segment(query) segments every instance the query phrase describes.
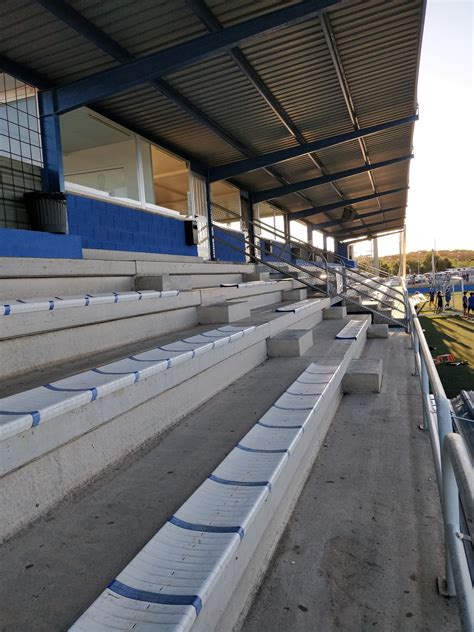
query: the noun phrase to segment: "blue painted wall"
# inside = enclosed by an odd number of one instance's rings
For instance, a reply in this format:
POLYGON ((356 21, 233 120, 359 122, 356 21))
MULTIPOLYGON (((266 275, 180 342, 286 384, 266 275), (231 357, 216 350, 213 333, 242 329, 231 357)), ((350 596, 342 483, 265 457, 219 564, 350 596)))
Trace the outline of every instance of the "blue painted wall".
POLYGON ((69 231, 71 235, 81 235, 83 248, 130 251, 193 256, 197 256, 197 246, 187 246, 185 242, 184 222, 170 217, 150 213, 108 202, 75 195, 68 193, 68 211, 69 231))
POLYGON ((246 247, 244 236, 243 234, 237 231, 224 229, 213 224, 214 235, 215 239, 215 245, 216 259, 220 261, 246 263, 245 249, 246 247), (219 237, 234 246, 232 247, 220 241, 219 237))
POLYGON ((21 257, 44 258, 57 258, 82 259, 82 250, 81 237, 77 235, 66 235, 27 230, 9 229, 0 229, 0 257, 21 257))
POLYGON ((292 257, 290 247, 282 242, 280 242, 262 238, 260 241, 262 248, 261 255, 262 261, 279 261, 284 260, 290 262, 294 261, 294 257, 292 257), (264 253, 263 248, 268 251, 269 247, 264 245, 264 242, 270 243, 270 249, 271 253, 275 253, 276 256, 269 255, 264 253))
POLYGON ((341 256, 347 259, 348 259, 348 248, 347 244, 336 242, 336 253, 341 256))

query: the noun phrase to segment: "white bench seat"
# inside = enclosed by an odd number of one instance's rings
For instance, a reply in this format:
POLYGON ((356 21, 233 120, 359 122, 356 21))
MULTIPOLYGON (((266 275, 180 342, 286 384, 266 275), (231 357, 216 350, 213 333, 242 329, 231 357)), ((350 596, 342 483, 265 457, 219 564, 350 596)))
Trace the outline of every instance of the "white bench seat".
POLYGON ((240 558, 239 547, 248 534, 264 529, 271 517, 272 498, 280 498, 285 492, 306 450, 310 447, 312 434, 306 435, 306 430, 316 425, 315 414, 331 384, 340 380, 344 361, 326 365, 314 363, 310 365, 245 436, 225 459, 147 544, 72 627, 72 631, 103 632, 115 629, 166 630, 173 632, 190 630, 213 592, 219 589, 223 576, 233 573, 232 568, 240 558))
POLYGON ((292 304, 278 307, 275 311, 278 312, 288 312, 297 313, 302 311, 314 305, 316 301, 319 301, 319 299, 308 299, 306 300, 300 301, 292 304))
POLYGON ((341 340, 357 340, 360 335, 367 329, 367 321, 363 320, 356 320, 354 319, 349 321, 341 331, 336 335, 336 339, 341 340))
POLYGON ((118 390, 132 385, 140 380, 156 374, 237 339, 254 331, 256 326, 233 327, 229 325, 155 348, 81 373, 46 385, 4 398, 0 400, 0 441, 13 436, 74 409, 96 400, 118 390))
POLYGON ((145 291, 113 292, 102 294, 88 294, 77 296, 58 296, 46 298, 35 298, 31 299, 7 301, 2 305, 0 305, 0 316, 12 316, 16 314, 21 314, 35 312, 52 311, 62 309, 85 307, 102 304, 107 304, 122 303, 128 301, 137 301, 149 299, 166 298, 178 296, 179 290, 158 291, 152 290, 145 291))

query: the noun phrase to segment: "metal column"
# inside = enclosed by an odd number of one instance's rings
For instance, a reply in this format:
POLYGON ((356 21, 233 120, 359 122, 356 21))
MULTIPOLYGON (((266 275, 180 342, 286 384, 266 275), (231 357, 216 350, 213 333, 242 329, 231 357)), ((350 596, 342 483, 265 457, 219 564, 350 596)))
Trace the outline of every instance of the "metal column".
POLYGON ((406 226, 405 226, 401 234, 402 244, 402 275, 404 279, 406 275, 406 226))
POLYGON ((313 225, 311 224, 307 224, 307 241, 309 245, 313 246, 313 225))
POLYGON ((206 198, 207 210, 208 224, 209 246, 209 253, 211 262, 216 260, 214 233, 212 219, 212 210, 211 191, 210 182, 208 177, 206 177, 206 198))
POLYGON ((289 242, 291 237, 290 230, 290 218, 289 213, 284 213, 283 217, 284 219, 284 227, 285 241, 289 242))

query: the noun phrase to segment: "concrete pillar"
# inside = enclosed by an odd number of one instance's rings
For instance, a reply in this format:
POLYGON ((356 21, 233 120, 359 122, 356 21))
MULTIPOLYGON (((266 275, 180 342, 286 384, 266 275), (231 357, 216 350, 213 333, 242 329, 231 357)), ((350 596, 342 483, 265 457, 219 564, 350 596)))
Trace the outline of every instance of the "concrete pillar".
POLYGON ((313 245, 313 225, 309 223, 307 225, 307 240, 308 244, 313 245))
POLYGON ((405 229, 399 233, 399 276, 405 277, 406 273, 406 250, 405 229))
POLYGON ((325 234, 323 234, 323 250, 326 251, 327 251, 327 235, 325 234))
POLYGON ((378 245, 378 241, 377 237, 375 237, 372 242, 373 248, 373 267, 378 269, 380 267, 379 262, 378 245))
POLYGON ((402 242, 402 268, 403 272, 402 275, 405 279, 406 273, 406 227, 404 227, 404 229, 402 233, 401 232, 402 242))

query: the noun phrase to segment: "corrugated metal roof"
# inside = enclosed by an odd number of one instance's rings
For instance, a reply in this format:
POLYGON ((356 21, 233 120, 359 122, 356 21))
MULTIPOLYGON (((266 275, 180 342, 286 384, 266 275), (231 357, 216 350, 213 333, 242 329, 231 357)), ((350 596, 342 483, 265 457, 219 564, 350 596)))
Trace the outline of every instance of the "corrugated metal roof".
MULTIPOLYGON (((187 67, 166 77, 166 82, 189 103, 181 106, 150 85, 144 85, 92 105, 156 141, 166 143, 212 167, 354 130, 354 115, 360 128, 415 114, 416 106, 416 86, 425 0, 355 0, 327 12, 325 21, 334 45, 352 105, 348 106, 320 18, 313 18, 252 40, 239 49, 273 100, 270 105, 261 90, 228 53, 187 67), (212 120, 212 130, 205 122, 212 120)), ((0 53, 47 78, 53 84, 66 84, 119 64, 112 56, 33 0, 0 1, 0 53)), ((209 33, 209 29, 183 0, 113 0, 68 0, 68 5, 131 55, 139 57, 209 33)), ((235 181, 243 187, 256 191, 276 187, 283 181, 292 183, 365 165, 365 147, 370 164, 411 153, 413 123, 367 137, 362 145, 356 140, 319 151, 317 155, 294 158, 274 166, 238 176, 235 181)), ((375 189, 380 192, 408 185, 409 161, 373 171, 371 180, 367 173, 278 198, 274 201, 292 211, 371 194, 375 189)), ((301 0, 206 0, 206 6, 223 28, 296 3, 301 0)), ((406 204, 406 191, 355 205, 360 213, 406 204)), ((316 223, 341 216, 342 208, 308 218, 316 223)), ((344 227, 361 225, 356 221, 327 229, 337 233, 344 227)), ((397 214, 386 215, 390 225, 397 214)), ((385 217, 376 215, 370 223, 385 217)))

